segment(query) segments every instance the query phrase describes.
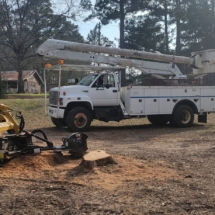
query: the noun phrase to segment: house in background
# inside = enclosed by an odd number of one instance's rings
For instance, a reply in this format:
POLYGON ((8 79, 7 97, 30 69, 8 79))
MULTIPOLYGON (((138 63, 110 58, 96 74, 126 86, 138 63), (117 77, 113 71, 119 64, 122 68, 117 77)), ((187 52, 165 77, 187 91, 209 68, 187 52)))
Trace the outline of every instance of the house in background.
MULTIPOLYGON (((42 92, 44 87, 44 83, 42 79, 38 73, 34 70, 30 70, 28 71, 23 71, 22 79, 24 83, 24 92, 27 93, 40 93, 42 92)), ((14 71, 1 71, 1 79, 3 87, 6 93, 17 93, 18 89, 18 72, 14 71)))

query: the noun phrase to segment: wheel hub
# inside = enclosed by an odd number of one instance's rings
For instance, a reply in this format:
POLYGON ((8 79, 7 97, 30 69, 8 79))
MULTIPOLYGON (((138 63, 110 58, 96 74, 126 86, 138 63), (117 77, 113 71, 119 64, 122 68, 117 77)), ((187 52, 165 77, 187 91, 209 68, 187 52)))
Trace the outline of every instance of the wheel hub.
POLYGON ((186 124, 191 120, 191 113, 190 115, 189 111, 185 110, 183 110, 180 115, 180 119, 181 123, 186 124))
POLYGON ((83 128, 87 123, 87 118, 85 114, 83 113, 79 113, 75 116, 74 120, 74 124, 79 128, 83 128))

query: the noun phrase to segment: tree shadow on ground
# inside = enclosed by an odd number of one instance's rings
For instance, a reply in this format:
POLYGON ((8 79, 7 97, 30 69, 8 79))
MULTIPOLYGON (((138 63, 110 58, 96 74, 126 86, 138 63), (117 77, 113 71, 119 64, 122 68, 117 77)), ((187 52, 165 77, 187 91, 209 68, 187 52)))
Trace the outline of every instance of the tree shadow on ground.
MULTIPOLYGON (((104 141, 105 139, 107 143, 116 141, 119 139, 124 139, 128 141, 128 143, 131 141, 135 143, 141 142, 145 142, 155 137, 158 138, 167 135, 165 138, 168 138, 168 136, 173 134, 176 136, 180 135, 185 138, 187 131, 187 138, 189 138, 189 132, 203 132, 208 131, 208 126, 201 124, 195 124, 191 127, 187 128, 180 128, 172 127, 169 123, 165 126, 155 126, 151 124, 145 124, 143 125, 127 125, 113 126, 109 125, 103 126, 92 126, 88 131, 84 132, 88 136, 88 140, 96 141, 99 140, 104 141)), ((69 135, 74 132, 70 131, 67 127, 61 128, 53 127, 45 128, 41 128, 46 134, 49 140, 56 142, 61 142, 62 138, 66 138, 69 135)), ((123 144, 127 144, 125 140, 123 144)))
MULTIPOLYGON (((175 127, 169 124, 161 126, 157 126, 150 124, 145 124, 141 125, 107 125, 101 126, 93 125, 86 131, 82 133, 108 131, 114 130, 115 131, 121 131, 125 130, 125 131, 133 129, 142 130, 144 130, 153 129, 157 131, 158 130, 166 131, 183 132, 189 130, 189 131, 194 130, 192 131, 199 130, 208 130, 208 126, 206 126, 203 124, 194 124, 190 127, 185 128, 181 128, 175 127)), ((54 127, 49 127, 39 128, 37 129, 41 129, 45 131, 55 132, 59 133, 58 132, 68 133, 66 132, 72 133, 76 133, 72 131, 67 127, 65 127, 61 128, 53 126, 54 127)))

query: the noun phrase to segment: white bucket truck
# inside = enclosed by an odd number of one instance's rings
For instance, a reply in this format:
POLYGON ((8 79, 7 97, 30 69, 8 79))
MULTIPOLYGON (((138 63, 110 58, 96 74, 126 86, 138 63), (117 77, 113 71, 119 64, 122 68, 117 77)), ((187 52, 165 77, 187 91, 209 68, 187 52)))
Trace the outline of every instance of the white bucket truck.
POLYGON ((194 120, 194 114, 198 114, 198 122, 207 122, 207 114, 211 112, 215 112, 215 86, 199 86, 191 84, 188 81, 175 64, 176 63, 186 64, 193 68, 193 73, 201 75, 205 73, 210 73, 215 72, 215 50, 208 50, 192 53, 191 57, 164 55, 164 54, 104 47, 65 41, 49 39, 38 48, 37 53, 43 56, 53 58, 73 60, 85 62, 93 62, 107 64, 114 66, 112 72, 109 71, 90 74, 80 81, 77 85, 52 88, 49 93, 49 108, 48 113, 53 122, 56 126, 67 126, 73 131, 84 131, 88 129, 93 119, 104 121, 118 121, 134 117, 143 117, 147 116, 149 121, 153 124, 158 125, 163 125, 169 122, 178 127, 188 127, 192 125, 194 120), (117 68, 116 66, 133 67, 144 72, 161 79, 166 86, 127 86, 121 87, 120 72, 116 72, 117 68), (162 79, 164 75, 168 75, 170 79, 162 79), (141 59, 148 59, 152 61, 145 61, 141 59), (92 53, 104 53, 102 54, 94 54, 92 53), (167 62, 169 63, 161 63, 161 61, 167 62), (140 58, 140 60, 135 59, 140 58))

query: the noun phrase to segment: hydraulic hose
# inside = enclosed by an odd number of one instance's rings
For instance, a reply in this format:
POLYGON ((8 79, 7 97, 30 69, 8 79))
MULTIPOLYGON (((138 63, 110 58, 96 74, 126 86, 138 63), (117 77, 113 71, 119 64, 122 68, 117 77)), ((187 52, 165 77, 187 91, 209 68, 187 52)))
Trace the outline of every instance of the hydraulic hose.
POLYGON ((22 132, 25 126, 25 123, 23 115, 22 116, 20 111, 20 116, 17 117, 20 119, 19 129, 19 133, 22 132))
POLYGON ((47 143, 47 145, 49 148, 53 148, 53 143, 50 141, 48 139, 45 133, 40 129, 37 129, 33 130, 31 133, 30 131, 30 135, 47 143), (43 138, 40 137, 35 134, 37 133, 41 133, 43 136, 43 138))

